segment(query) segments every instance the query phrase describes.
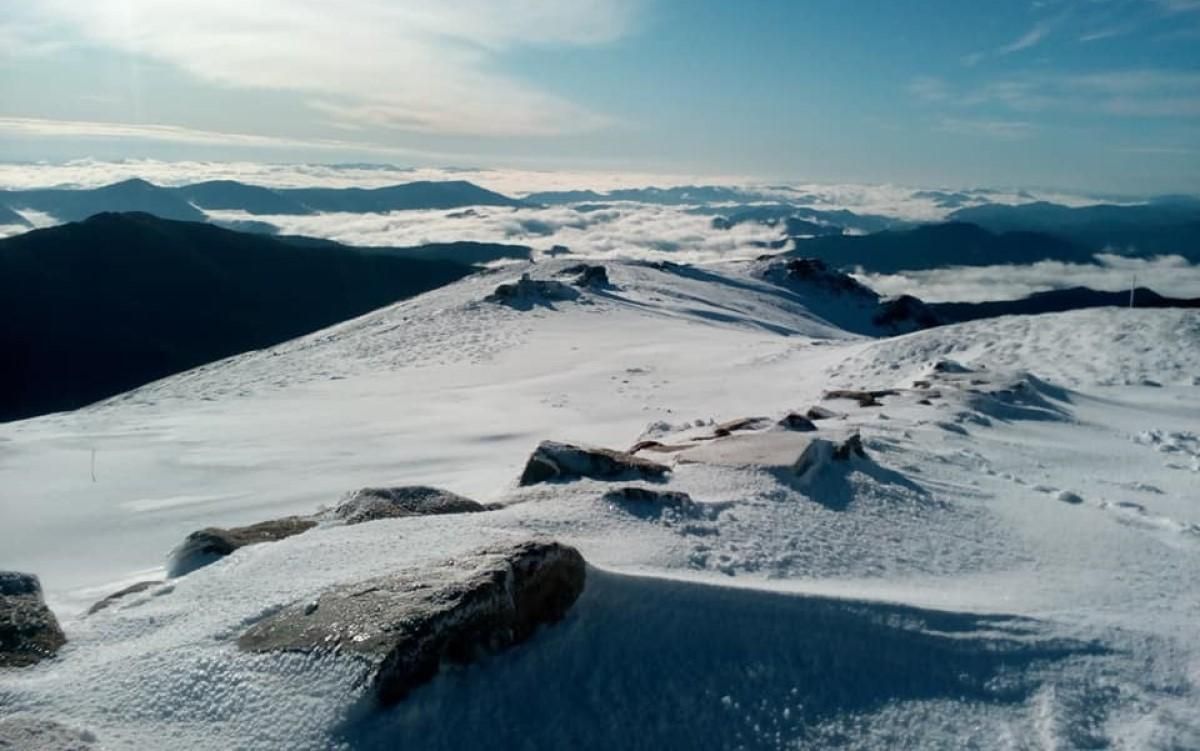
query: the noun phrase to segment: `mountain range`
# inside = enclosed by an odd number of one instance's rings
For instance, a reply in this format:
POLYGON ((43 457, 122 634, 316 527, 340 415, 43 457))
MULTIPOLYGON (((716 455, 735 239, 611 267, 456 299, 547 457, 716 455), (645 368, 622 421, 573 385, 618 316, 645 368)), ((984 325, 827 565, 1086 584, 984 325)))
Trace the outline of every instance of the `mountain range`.
POLYGON ((837 268, 861 267, 866 270, 883 273, 951 266, 983 266, 1003 264, 1027 264, 1047 260, 1086 264, 1094 262, 1095 249, 1042 232, 1014 231, 997 234, 973 224, 960 222, 926 225, 906 230, 889 230, 867 235, 836 235, 797 240, 791 255, 799 257, 816 257, 837 268))
POLYGON ((225 180, 173 187, 158 186, 141 179, 132 179, 90 190, 59 188, 0 192, 0 225, 15 210, 30 210, 47 213, 59 221, 80 221, 100 212, 142 212, 168 219, 202 221, 206 219, 205 210, 238 210, 255 215, 303 215, 324 212, 346 212, 357 213, 428 209, 446 209, 470 206, 520 206, 524 203, 465 181, 421 181, 377 188, 269 188, 225 180))

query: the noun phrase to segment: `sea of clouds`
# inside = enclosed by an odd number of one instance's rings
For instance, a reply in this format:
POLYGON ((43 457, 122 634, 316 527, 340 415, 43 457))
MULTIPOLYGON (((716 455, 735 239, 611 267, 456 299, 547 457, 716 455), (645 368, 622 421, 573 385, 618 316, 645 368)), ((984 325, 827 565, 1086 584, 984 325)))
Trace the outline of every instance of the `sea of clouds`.
MULTIPOLYGON (((523 208, 483 207, 449 211, 400 211, 384 213, 330 213, 307 216, 254 216, 234 211, 209 212, 213 220, 267 222, 283 233, 321 237, 359 246, 406 246, 467 240, 527 245, 540 252, 560 244, 578 255, 596 258, 661 259, 700 264, 755 257, 769 251, 763 245, 781 238, 781 230, 749 221, 724 230, 712 227, 712 215, 724 207, 674 206, 625 201, 602 201, 585 204, 523 208)), ((179 185, 221 178, 270 187, 378 187, 419 180, 466 180, 517 198, 541 191, 708 185, 736 186, 754 191, 763 201, 778 201, 825 210, 842 209, 918 222, 942 220, 952 209, 927 189, 895 185, 827 184, 802 182, 766 184, 738 178, 594 172, 552 172, 510 169, 414 168, 368 164, 274 164, 250 162, 169 162, 153 160, 101 161, 88 159, 61 163, 0 164, 0 188, 95 187, 136 177, 161 185, 179 185)), ((1200 268, 1177 257, 1137 260, 1102 255, 1096 265, 1045 262, 1032 265, 952 268, 894 274, 862 274, 860 279, 884 294, 913 294, 930 301, 1012 299, 1040 291, 1075 286, 1107 290, 1128 289, 1132 279, 1165 295, 1195 297, 1200 289, 1200 268)), ((1011 203, 1044 200, 1070 205, 1097 203, 1097 198, 1052 192, 987 190, 954 191, 966 205, 988 202, 1011 203)), ((54 217, 24 212, 35 228, 54 224, 54 217)), ((0 237, 27 231, 27 226, 0 227, 0 237)))

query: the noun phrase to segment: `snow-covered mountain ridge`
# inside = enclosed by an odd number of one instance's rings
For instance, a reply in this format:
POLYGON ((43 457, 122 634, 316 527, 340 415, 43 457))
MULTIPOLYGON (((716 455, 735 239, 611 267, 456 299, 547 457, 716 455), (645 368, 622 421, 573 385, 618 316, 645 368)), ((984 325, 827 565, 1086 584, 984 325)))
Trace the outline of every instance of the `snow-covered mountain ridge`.
POLYGON ((1200 569, 1200 518, 1194 490, 1200 473, 1200 312, 1108 309, 980 321, 884 339, 868 338, 876 303, 849 291, 778 283, 759 261, 696 267, 605 261, 607 283, 582 284, 575 259, 480 275, 299 339, 174 376, 87 409, 0 426, 1 562, 40 575, 70 641, 56 660, 0 680, 0 706, 88 729, 106 748, 225 747, 372 748, 399 741, 431 748, 571 745, 675 748, 1062 747, 1186 748, 1200 743, 1197 573, 1200 569), (500 657, 442 675, 395 708, 363 714, 351 661, 238 653, 236 636, 264 615, 329 588, 533 534, 577 546, 592 567, 585 592, 567 619, 500 657), (762 416, 734 436, 861 436, 866 454, 798 478, 777 467, 644 453, 672 469, 661 489, 687 493, 695 505, 658 511, 613 499, 613 483, 593 480, 517 486, 522 465, 539 441, 549 439, 627 449, 641 440, 702 445, 728 420, 762 416), (129 582, 159 576, 169 550, 193 530, 313 512, 361 486, 435 485, 503 508, 483 513, 384 520, 351 527, 320 527, 281 542, 254 546, 86 617, 86 605, 129 582), (834 414, 803 435, 773 426, 815 405, 834 414), (523 273, 548 284, 507 303, 487 299, 523 273), (836 390, 878 390, 873 399, 843 398, 836 390))

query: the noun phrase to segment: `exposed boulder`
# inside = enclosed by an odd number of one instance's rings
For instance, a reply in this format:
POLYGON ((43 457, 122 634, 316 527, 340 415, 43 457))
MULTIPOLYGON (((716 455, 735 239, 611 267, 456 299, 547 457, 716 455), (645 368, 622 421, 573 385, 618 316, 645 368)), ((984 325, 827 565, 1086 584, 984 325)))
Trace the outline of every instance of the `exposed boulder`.
POLYGON ((900 393, 893 389, 877 390, 836 389, 826 392, 823 397, 827 400, 838 399, 847 399, 857 401, 860 407, 870 407, 881 406, 880 398, 887 396, 893 396, 900 393))
POLYGON ((833 459, 840 461, 845 461, 855 457, 862 458, 866 458, 867 456, 860 434, 854 433, 840 443, 835 445, 833 453, 833 459))
POLYGON ((684 450, 695 445, 694 443, 674 444, 666 444, 656 440, 643 440, 634 444, 629 450, 629 454, 635 454, 642 451, 648 451, 658 453, 672 453, 684 450))
POLYGON ((865 457, 860 436, 855 433, 840 439, 786 431, 769 431, 765 432, 733 435, 711 441, 680 453, 677 460, 686 463, 698 463, 729 467, 748 468, 784 473, 802 477, 830 461, 843 461, 855 456, 865 457))
POLYGON ((817 421, 836 418, 841 415, 829 409, 819 405, 816 405, 809 408, 805 414, 808 419, 813 421, 817 421))
POLYGON ((380 519, 415 516, 481 512, 489 509, 475 501, 445 490, 424 486, 406 486, 386 488, 363 488, 349 495, 333 510, 332 515, 348 524, 356 524, 380 519))
POLYGON ((311 519, 293 516, 259 523, 243 527, 227 528, 210 527, 191 533, 178 548, 172 552, 168 567, 168 577, 178 577, 212 563, 242 547, 254 544, 277 541, 306 531, 316 526, 316 522, 311 519))
POLYGON ((1069 490, 1062 490, 1055 495, 1058 501, 1073 505, 1080 505, 1084 503, 1084 499, 1079 494, 1069 490))
POLYGON ((551 441, 542 441, 530 457, 518 484, 525 486, 555 480, 569 480, 583 478, 603 480, 614 480, 632 477, 640 477, 644 479, 660 479, 670 471, 667 466, 625 452, 601 448, 587 447, 551 441))
POLYGON ((485 301, 520 307, 524 307, 556 301, 567 301, 579 298, 579 292, 568 284, 554 280, 536 280, 524 273, 516 282, 500 284, 485 301))
POLYGON ((163 582, 159 580, 152 580, 139 582, 124 588, 106 597, 92 605, 86 613, 91 615, 109 607, 119 600, 131 595, 142 592, 163 582))
POLYGON ((577 264, 563 269, 561 274, 565 276, 572 275, 576 277, 572 284, 579 287, 604 288, 610 285, 606 267, 602 265, 582 264, 577 264))
POLYGON ((307 603, 296 603, 254 625, 239 637, 239 647, 252 652, 340 653, 357 656, 370 663, 370 682, 376 697, 384 704, 400 701, 413 689, 435 677, 442 662, 469 663, 479 655, 499 651, 526 640, 539 625, 560 621, 584 589, 587 565, 576 549, 550 541, 528 541, 514 544, 491 547, 454 560, 332 589, 307 603))
POLYGON ((556 244, 544 252, 546 256, 555 257, 571 254, 571 250, 566 246, 560 244, 556 244))
POLYGON ((777 426, 784 429, 800 432, 808 432, 818 430, 812 419, 803 415, 794 412, 790 412, 778 421, 777 426))
POLYGON ((45 604, 40 582, 35 575, 16 572, 0 572, 0 668, 29 666, 54 655, 67 641, 54 615, 45 604))
POLYGON ((89 751, 95 748, 96 737, 89 732, 72 729, 52 721, 22 717, 11 717, 0 720, 0 751, 89 751))
POLYGON ((747 417, 732 420, 716 425, 713 430, 713 435, 719 437, 727 436, 738 431, 750 431, 763 429, 768 427, 772 424, 770 418, 764 417, 747 417))
POLYGON ((625 486, 607 492, 604 497, 609 502, 673 508, 683 510, 692 508, 695 504, 692 498, 686 493, 678 491, 671 491, 635 486, 625 486))

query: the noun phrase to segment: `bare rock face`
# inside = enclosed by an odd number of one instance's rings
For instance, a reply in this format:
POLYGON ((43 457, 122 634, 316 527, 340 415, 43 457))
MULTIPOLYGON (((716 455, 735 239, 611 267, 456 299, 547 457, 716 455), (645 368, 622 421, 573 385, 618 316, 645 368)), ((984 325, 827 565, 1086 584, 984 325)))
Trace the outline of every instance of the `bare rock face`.
POLYGON ((608 449, 587 447, 551 441, 542 441, 526 463, 519 485, 526 486, 548 481, 587 478, 603 480, 613 480, 634 477, 645 479, 662 479, 669 471, 668 467, 630 453, 608 449))
POLYGON ((0 720, 0 751, 88 751, 95 748, 95 737, 89 732, 75 730, 51 721, 20 717, 14 717, 0 720))
POLYGON ((584 589, 587 565, 576 549, 550 541, 529 541, 487 548, 455 560, 340 587, 321 594, 314 602, 295 604, 254 625, 239 638, 239 647, 250 652, 285 651, 307 653, 337 652, 364 658, 370 665, 370 681, 376 697, 385 705, 403 699, 411 690, 433 678, 443 661, 463 664, 473 661, 478 655, 500 651, 528 639, 539 625, 560 621, 584 589))
POLYGON ((0 668, 28 666, 55 655, 58 649, 67 642, 56 618, 44 603, 40 582, 35 575, 15 572, 0 572, 0 668))
POLYGON ((107 608, 124 598, 144 591, 163 582, 158 580, 150 580, 136 583, 111 594, 91 606, 87 612, 88 616, 107 608))
POLYGON ((178 577, 210 564, 244 546, 267 542, 274 542, 303 532, 316 526, 315 520, 300 517, 287 517, 242 527, 226 528, 210 527, 191 533, 172 554, 167 568, 169 577, 178 577))
POLYGON ((918 298, 910 295, 902 295, 880 302, 873 320, 875 324, 898 333, 902 333, 939 326, 943 323, 930 307, 918 298))
POLYGON ((348 524, 356 524, 380 519, 413 516, 483 512, 489 508, 472 500, 445 490, 424 486, 408 486, 388 488, 364 488, 353 493, 334 509, 332 515, 348 524))

